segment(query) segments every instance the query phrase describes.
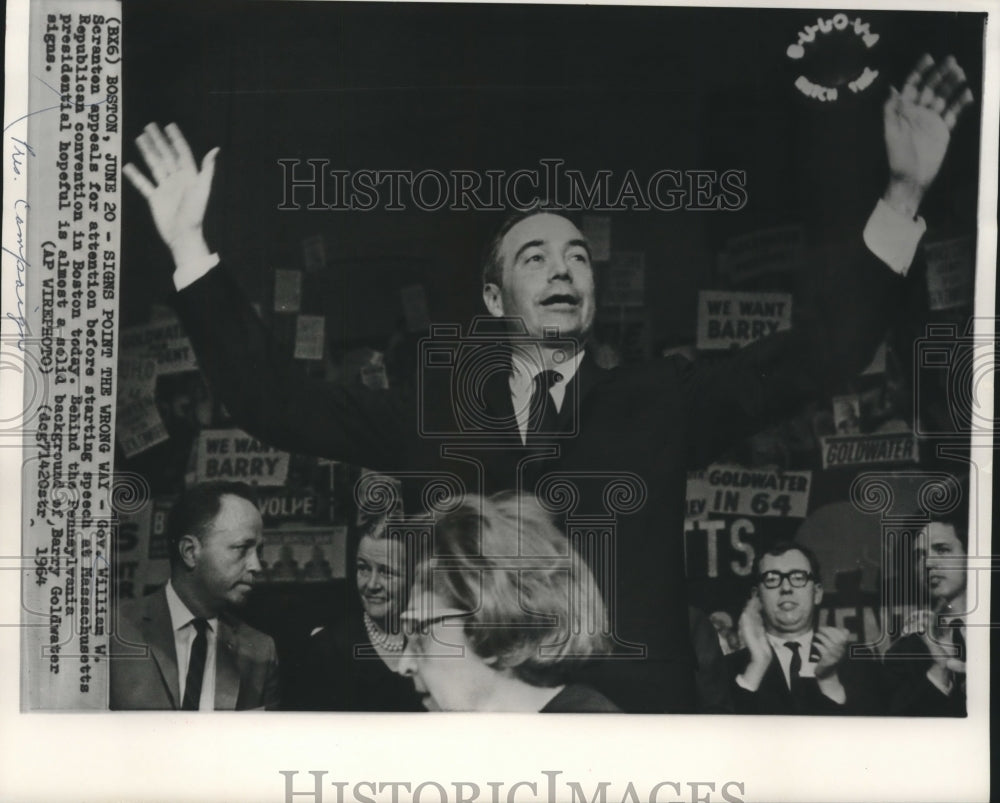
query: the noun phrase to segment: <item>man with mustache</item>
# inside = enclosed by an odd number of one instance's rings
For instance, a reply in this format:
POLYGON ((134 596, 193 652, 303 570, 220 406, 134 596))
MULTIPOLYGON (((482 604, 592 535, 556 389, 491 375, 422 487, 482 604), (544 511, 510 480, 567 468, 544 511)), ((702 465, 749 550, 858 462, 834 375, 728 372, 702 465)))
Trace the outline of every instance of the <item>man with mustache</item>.
POLYGON ((189 711, 277 709, 279 696, 276 648, 271 638, 237 619, 231 611, 244 605, 262 568, 257 554, 262 542, 262 519, 250 488, 238 483, 207 483, 188 489, 173 505, 166 523, 172 575, 166 585, 150 595, 120 607, 110 669, 110 708, 114 710, 182 710, 189 711))
POLYGON ((855 236, 856 255, 824 298, 822 314, 747 347, 722 364, 697 367, 678 357, 602 371, 588 346, 596 305, 590 249, 581 231, 564 211, 533 208, 509 217, 488 248, 483 271, 483 300, 491 316, 520 321, 507 348, 488 350, 459 382, 439 384, 425 365, 423 395, 419 400, 399 391, 334 385, 306 378, 279 352, 230 272, 204 241, 202 226, 218 150, 210 150, 199 169, 178 127, 149 125, 136 140, 153 180, 129 163, 122 172, 148 201, 156 226, 175 259, 176 306, 212 386, 240 426, 276 448, 335 459, 385 472, 449 471, 465 483, 465 489, 484 494, 510 489, 536 493, 544 501, 546 476, 563 475, 574 488, 574 516, 604 523, 583 533, 598 540, 590 554, 609 609, 614 655, 591 662, 586 679, 627 711, 686 712, 696 710, 695 659, 688 630, 683 547, 686 471, 704 465, 767 421, 835 388, 836 383, 864 369, 885 333, 886 313, 900 292, 924 225, 916 217, 922 197, 939 171, 957 117, 971 100, 962 71, 951 57, 936 65, 928 55, 916 66, 901 92, 892 91, 884 113, 890 178, 863 234, 855 236), (459 407, 477 413, 456 427, 459 407), (621 495, 606 491, 623 478, 621 495), (427 428, 424 414, 443 426, 427 428))

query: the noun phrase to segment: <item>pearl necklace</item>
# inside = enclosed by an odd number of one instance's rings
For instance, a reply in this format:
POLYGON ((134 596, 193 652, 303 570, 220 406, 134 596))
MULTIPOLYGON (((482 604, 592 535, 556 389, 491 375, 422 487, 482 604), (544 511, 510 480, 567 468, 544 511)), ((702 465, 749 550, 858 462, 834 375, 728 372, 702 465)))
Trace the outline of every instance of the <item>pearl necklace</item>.
POLYGON ((377 625, 366 611, 363 615, 366 629, 369 638, 373 645, 380 647, 390 652, 402 652, 404 645, 404 637, 402 633, 396 634, 389 634, 377 625))

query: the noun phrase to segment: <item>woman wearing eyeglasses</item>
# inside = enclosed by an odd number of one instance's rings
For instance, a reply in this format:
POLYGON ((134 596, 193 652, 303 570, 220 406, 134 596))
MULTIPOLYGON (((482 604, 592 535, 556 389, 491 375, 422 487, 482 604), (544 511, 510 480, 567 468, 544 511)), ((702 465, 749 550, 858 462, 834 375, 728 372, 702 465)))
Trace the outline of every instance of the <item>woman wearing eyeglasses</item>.
POLYGON ((590 686, 570 682, 571 671, 587 658, 607 652, 605 605, 586 562, 553 523, 534 497, 505 493, 488 498, 469 496, 437 520, 428 557, 419 562, 408 608, 402 616, 407 639, 399 670, 411 677, 427 708, 456 711, 618 712, 619 708, 590 686))

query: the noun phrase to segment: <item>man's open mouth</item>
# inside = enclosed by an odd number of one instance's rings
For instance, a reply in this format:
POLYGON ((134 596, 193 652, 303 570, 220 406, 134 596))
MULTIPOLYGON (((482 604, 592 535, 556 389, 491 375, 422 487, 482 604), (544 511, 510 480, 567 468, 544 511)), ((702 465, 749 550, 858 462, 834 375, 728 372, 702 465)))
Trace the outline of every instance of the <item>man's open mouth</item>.
POLYGON ((576 306, 579 304, 579 300, 577 296, 566 294, 555 294, 544 299, 540 302, 542 306, 550 306, 563 305, 576 306))

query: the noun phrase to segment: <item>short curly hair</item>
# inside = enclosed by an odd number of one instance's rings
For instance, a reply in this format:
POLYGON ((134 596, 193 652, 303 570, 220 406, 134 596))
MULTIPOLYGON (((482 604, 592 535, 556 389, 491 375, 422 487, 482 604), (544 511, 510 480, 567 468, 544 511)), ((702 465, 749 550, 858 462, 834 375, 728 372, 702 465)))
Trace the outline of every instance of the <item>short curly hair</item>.
POLYGON ((566 681, 570 669, 589 657, 610 652, 607 613, 601 593, 587 564, 533 495, 506 492, 489 497, 468 496, 435 521, 432 551, 416 568, 415 588, 469 614, 463 620, 465 638, 472 650, 497 670, 510 670, 521 680, 535 686, 554 686, 566 681))

